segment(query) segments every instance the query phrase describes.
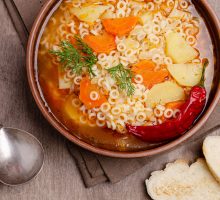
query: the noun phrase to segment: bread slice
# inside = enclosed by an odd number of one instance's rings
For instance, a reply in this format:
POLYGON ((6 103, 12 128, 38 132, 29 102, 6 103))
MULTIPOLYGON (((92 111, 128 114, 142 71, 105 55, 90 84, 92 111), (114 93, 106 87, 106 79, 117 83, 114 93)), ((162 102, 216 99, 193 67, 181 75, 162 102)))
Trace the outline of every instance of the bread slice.
POLYGON ((165 169, 165 170, 153 172, 148 180, 146 180, 146 184, 147 190, 150 196, 154 200, 220 200, 220 186, 210 172, 204 159, 199 159, 189 167, 188 163, 185 161, 179 160, 173 163, 168 164, 165 169))
POLYGON ((218 182, 220 183, 220 136, 209 136, 204 140, 203 147, 203 152, 206 159, 206 161, 210 170, 215 177, 218 182))

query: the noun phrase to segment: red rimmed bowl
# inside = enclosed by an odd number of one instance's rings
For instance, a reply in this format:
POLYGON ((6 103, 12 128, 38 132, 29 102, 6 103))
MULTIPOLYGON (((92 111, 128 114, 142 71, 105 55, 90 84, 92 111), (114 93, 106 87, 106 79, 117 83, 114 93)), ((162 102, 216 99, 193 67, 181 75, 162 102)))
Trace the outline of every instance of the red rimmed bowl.
POLYGON ((149 156, 155 155, 170 149, 178 145, 186 140, 196 133, 205 123, 214 109, 217 104, 220 97, 220 82, 219 84, 220 76, 220 24, 217 17, 212 9, 206 0, 192 0, 192 2, 195 6, 198 11, 205 21, 211 37, 214 48, 215 62, 214 67, 214 76, 211 89, 207 104, 205 109, 203 113, 193 127, 182 136, 175 140, 152 149, 144 150, 133 152, 127 152, 113 151, 100 148, 92 145, 83 141, 69 132, 59 121, 52 113, 48 111, 48 107, 45 105, 45 101, 43 100, 41 91, 40 91, 38 82, 36 80, 37 73, 35 67, 37 60, 38 45, 41 35, 48 20, 52 14, 58 7, 62 1, 52 0, 48 0, 43 7, 40 12, 34 23, 29 39, 27 51, 26 66, 27 64, 27 73, 30 87, 35 100, 38 106, 42 113, 52 126, 58 130, 61 134, 74 143, 86 149, 96 153, 108 156, 114 157, 129 158, 149 156))

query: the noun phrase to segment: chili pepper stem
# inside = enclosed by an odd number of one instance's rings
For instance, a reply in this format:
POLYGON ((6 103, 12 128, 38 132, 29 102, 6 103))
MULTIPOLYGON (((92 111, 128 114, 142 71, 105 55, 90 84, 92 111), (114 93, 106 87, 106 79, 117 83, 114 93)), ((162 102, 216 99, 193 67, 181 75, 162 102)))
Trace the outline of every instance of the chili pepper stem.
POLYGON ((203 87, 205 87, 205 75, 206 67, 208 66, 209 62, 206 58, 203 62, 203 67, 202 76, 199 84, 198 85, 198 86, 203 87))

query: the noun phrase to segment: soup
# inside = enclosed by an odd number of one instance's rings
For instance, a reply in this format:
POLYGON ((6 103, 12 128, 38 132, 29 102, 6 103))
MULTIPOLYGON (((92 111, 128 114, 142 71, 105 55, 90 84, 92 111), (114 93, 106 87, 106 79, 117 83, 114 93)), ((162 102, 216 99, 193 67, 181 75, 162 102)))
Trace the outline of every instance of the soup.
MULTIPOLYGON (((173 122, 178 119, 191 94, 193 88, 202 81, 205 68, 206 76, 212 77, 214 61, 213 56, 212 43, 204 22, 190 1, 186 0, 135 0, 98 0, 89 1, 67 0, 61 3, 59 7, 48 21, 40 41, 37 64, 39 85, 42 91, 42 95, 54 116, 73 134, 82 140, 99 147, 117 151, 134 151, 152 148, 160 144, 138 137, 130 131, 127 125, 134 127, 149 127, 153 128, 169 122, 173 122), (209 61, 209 65, 205 66, 209 61)), ((212 80, 206 82, 207 96, 211 87, 212 80)))

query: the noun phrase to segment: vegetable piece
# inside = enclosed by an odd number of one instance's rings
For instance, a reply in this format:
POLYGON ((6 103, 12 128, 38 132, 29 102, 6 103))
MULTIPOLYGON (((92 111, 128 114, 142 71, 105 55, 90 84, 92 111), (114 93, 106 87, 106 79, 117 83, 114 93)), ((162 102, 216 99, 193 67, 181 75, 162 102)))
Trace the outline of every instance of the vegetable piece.
POLYGON ((101 18, 104 19, 114 18, 115 16, 115 14, 112 10, 108 9, 102 16, 101 18))
POLYGON ((102 35, 95 36, 93 35, 88 35, 84 38, 84 42, 88 44, 96 53, 110 53, 112 50, 116 49, 115 37, 109 34, 105 33, 102 35))
POLYGON ((125 91, 129 97, 130 96, 133 95, 135 90, 134 85, 132 83, 132 79, 133 75, 130 69, 125 69, 123 65, 121 64, 120 64, 116 66, 108 69, 107 70, 110 74, 113 79, 115 79, 120 89, 125 91))
POLYGON ((78 109, 75 108, 77 107, 74 107, 72 103, 73 99, 77 99, 79 97, 77 97, 73 94, 69 96, 67 96, 69 97, 65 99, 64 110, 65 114, 71 119, 74 120, 70 122, 73 123, 75 122, 73 121, 77 122, 75 121, 79 120, 79 116, 78 109))
POLYGON ((98 19, 99 19, 102 14, 109 8, 109 6, 97 5, 88 5, 90 6, 86 6, 75 8, 72 9, 72 13, 80 20, 88 23, 93 23, 98 19))
POLYGON ((154 85, 165 81, 165 80, 169 75, 168 71, 165 69, 163 69, 163 68, 157 71, 155 71, 155 67, 156 67, 155 63, 149 60, 144 60, 140 62, 134 65, 133 64, 132 71, 135 73, 133 74, 138 74, 142 75, 143 79, 143 84, 149 89, 151 89, 154 85))
POLYGON ((153 13, 151 12, 147 12, 143 14, 140 16, 140 21, 143 25, 148 23, 152 21, 153 19, 153 13))
POLYGON ((197 50, 196 50, 188 44, 182 36, 177 33, 173 32, 170 32, 166 37, 166 52, 167 56, 171 57, 176 64, 181 64, 186 63, 193 60, 194 59, 199 56, 199 54, 197 50))
POLYGON ((90 75, 91 76, 95 76, 94 71, 93 73, 92 67, 97 61, 97 57, 94 55, 92 50, 87 44, 83 42, 81 38, 77 36, 75 36, 74 40, 72 38, 71 42, 67 41, 62 41, 60 44, 60 50, 51 50, 50 53, 57 56, 59 59, 64 69, 71 69, 74 74, 79 75, 82 73, 82 69, 85 67, 90 75), (74 44, 70 43, 74 42, 74 44), (77 49, 75 47, 76 45, 77 49))
POLYGON ((174 101, 185 100, 185 94, 183 88, 179 86, 175 83, 170 81, 167 81, 162 83, 154 85, 150 91, 149 91, 147 100, 146 102, 148 106, 153 107, 157 105, 157 104, 161 104, 163 105, 174 101))
POLYGON ((170 73, 173 77, 180 85, 185 86, 193 86, 197 85, 200 81, 202 76, 203 69, 202 64, 170 64, 172 65, 168 65, 167 68, 168 69, 170 73))
MULTIPOLYGON (((204 87, 204 78, 205 68, 209 62, 205 62, 204 65, 203 75, 200 83, 198 86, 194 86, 191 90, 190 95, 186 102, 181 106, 180 113, 177 118, 169 120, 161 124, 153 126, 135 126, 127 125, 127 127, 128 131, 143 140, 147 142, 162 142, 173 139, 183 134, 192 126, 195 121, 199 116, 203 110, 205 106, 206 102, 206 94, 207 96, 206 90, 204 87)), ((165 91, 169 92, 169 89, 165 91)))
POLYGON ((171 13, 170 12, 169 18, 182 19, 187 13, 187 12, 179 10, 175 8, 174 8, 171 13))
POLYGON ((63 70, 59 67, 58 68, 58 75, 59 89, 63 90, 64 89, 70 89, 71 85, 72 85, 72 81, 70 80, 65 80, 64 78, 65 74, 63 70))
POLYGON ((119 18, 111 19, 103 19, 102 22, 105 29, 108 33, 119 36, 123 36, 128 34, 135 26, 137 23, 139 18, 137 17, 132 16, 130 17, 119 18))
POLYGON ((91 83, 90 79, 88 77, 84 77, 81 82, 80 85, 80 93, 79 97, 80 99, 88 109, 94 108, 96 107, 100 107, 103 103, 107 101, 107 100, 103 93, 102 93, 97 85, 91 83), (90 97, 90 93, 92 92, 97 92, 98 94, 98 99, 96 100, 92 100, 90 97))
POLYGON ((169 108, 174 110, 175 109, 180 109, 181 107, 185 102, 186 101, 174 101, 176 102, 171 102, 167 104, 166 103, 166 108, 169 108))

